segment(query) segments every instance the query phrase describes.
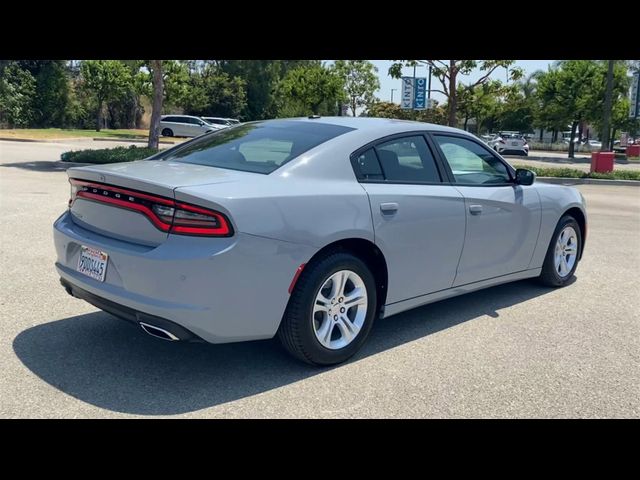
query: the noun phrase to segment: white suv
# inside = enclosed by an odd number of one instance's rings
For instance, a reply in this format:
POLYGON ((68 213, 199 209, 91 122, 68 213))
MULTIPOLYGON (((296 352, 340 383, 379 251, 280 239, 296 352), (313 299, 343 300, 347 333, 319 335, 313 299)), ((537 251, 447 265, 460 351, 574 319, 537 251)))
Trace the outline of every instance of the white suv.
POLYGON ((528 156, 529 151, 529 147, 524 135, 514 132, 500 132, 490 140, 487 144, 500 154, 516 154, 528 156))
POLYGON ((173 137, 195 137, 210 131, 219 130, 218 126, 213 125, 206 122, 199 117, 183 115, 166 115, 161 117, 160 126, 160 131, 162 136, 173 137))

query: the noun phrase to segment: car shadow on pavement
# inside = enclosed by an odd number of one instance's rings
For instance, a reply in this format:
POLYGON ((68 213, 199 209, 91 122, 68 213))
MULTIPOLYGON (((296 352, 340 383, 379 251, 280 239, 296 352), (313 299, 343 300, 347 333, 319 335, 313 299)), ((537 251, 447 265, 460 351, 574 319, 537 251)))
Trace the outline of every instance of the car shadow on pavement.
MULTIPOLYGON (((24 330, 14 339, 13 346, 16 355, 32 372, 57 389, 80 400, 111 411, 142 415, 166 415, 187 413, 251 396, 299 381, 341 366, 318 368, 304 364, 288 356, 275 340, 216 345, 165 342, 148 336, 134 326, 101 311, 46 323, 24 330)), ((357 362, 365 358, 467 321, 480 320, 483 315, 499 317, 499 310, 554 291, 526 280, 484 290, 425 306, 385 319, 377 321, 365 346, 349 363, 357 362)))
POLYGON ((6 163, 0 164, 3 167, 11 167, 41 172, 48 172, 65 171, 70 168, 78 166, 86 166, 86 163, 80 163, 56 161, 32 161, 30 162, 22 162, 6 163))

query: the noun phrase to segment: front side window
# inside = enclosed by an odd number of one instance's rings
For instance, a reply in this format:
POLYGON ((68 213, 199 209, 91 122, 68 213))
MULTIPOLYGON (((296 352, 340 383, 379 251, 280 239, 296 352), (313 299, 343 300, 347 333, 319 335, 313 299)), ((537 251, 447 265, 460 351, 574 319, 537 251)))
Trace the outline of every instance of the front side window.
POLYGON ((432 154, 424 138, 418 134, 414 136, 402 137, 377 145, 376 150, 386 180, 391 182, 439 183, 441 180, 432 154))
POLYGON ((353 128, 323 123, 282 120, 272 120, 263 122, 255 122, 218 130, 202 136, 191 142, 153 157, 153 159, 188 163, 258 173, 269 174, 287 162, 309 150, 329 140, 352 130, 353 128))
POLYGON ((436 141, 440 147, 457 183, 470 184, 503 184, 512 181, 506 166, 489 151, 473 141, 464 138, 442 135, 433 135, 436 141))

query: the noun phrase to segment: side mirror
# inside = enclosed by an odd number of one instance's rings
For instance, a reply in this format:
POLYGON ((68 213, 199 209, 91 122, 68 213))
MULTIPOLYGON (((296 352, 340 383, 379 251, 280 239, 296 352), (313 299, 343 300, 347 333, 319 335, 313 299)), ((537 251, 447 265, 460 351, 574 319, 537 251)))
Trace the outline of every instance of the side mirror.
POLYGON ((204 126, 205 124, 205 122, 201 120, 200 119, 199 124, 200 126, 204 126))
POLYGON ((533 171, 525 169, 516 169, 515 183, 521 185, 533 185, 536 175, 533 171))

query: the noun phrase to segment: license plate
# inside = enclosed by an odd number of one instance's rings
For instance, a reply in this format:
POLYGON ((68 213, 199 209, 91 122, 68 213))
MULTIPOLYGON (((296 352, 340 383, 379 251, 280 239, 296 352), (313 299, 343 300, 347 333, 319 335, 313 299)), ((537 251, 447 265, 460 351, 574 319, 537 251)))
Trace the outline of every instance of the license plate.
POLYGON ((108 254, 98 250, 84 246, 82 245, 77 267, 77 271, 94 279, 103 282, 105 278, 108 259, 108 254))
POLYGON ((512 144, 510 145, 514 146, 518 146, 518 142, 514 141, 510 143, 512 144))

